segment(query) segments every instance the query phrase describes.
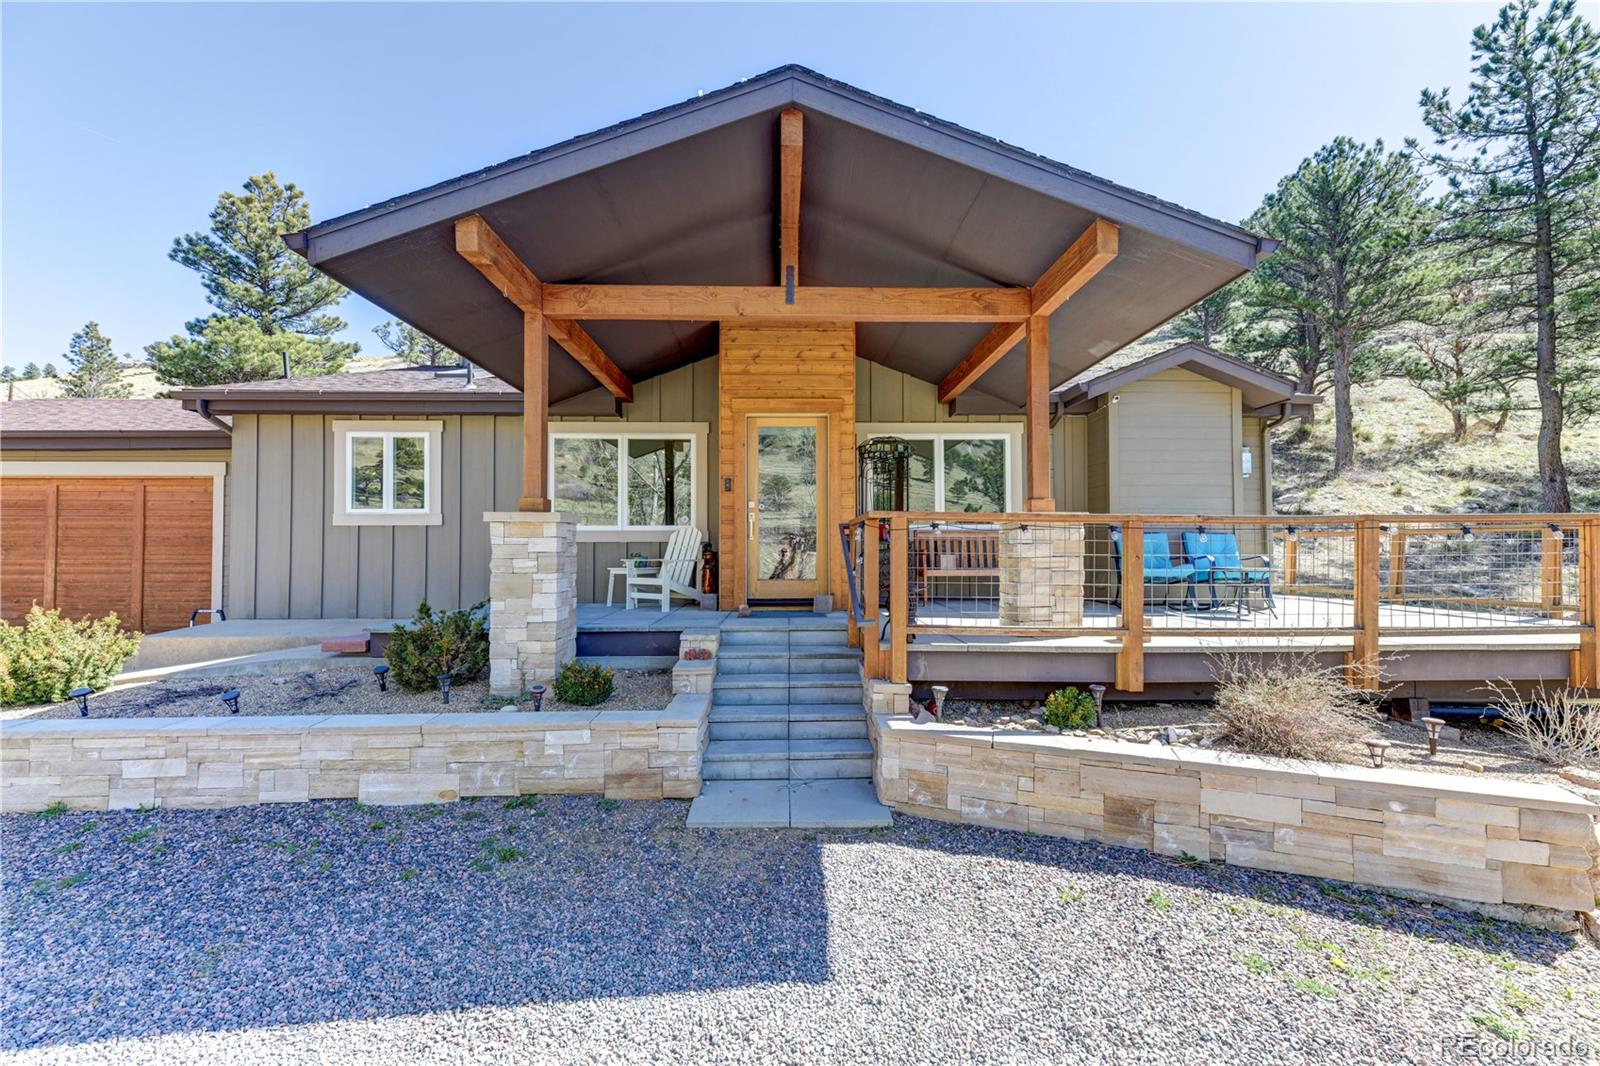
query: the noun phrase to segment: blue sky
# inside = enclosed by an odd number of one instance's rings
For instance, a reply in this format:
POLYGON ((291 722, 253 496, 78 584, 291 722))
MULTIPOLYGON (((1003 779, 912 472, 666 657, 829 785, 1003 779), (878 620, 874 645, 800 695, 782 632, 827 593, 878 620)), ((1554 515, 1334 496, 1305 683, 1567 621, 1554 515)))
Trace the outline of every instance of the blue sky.
MULTIPOLYGON (((1297 162, 1337 134, 1398 143, 1422 132, 1416 104, 1421 88, 1466 85, 1471 29, 1494 15, 1494 4, 845 5, 7 4, 0 6, 0 346, 8 364, 57 362, 73 330, 95 318, 121 351, 134 353, 208 311, 196 276, 165 257, 175 235, 202 228, 218 193, 267 168, 307 190, 316 219, 330 217, 793 62, 1213 216, 1240 219, 1297 162)), ((369 329, 386 316, 353 296, 338 309, 366 350, 379 348, 369 329)))

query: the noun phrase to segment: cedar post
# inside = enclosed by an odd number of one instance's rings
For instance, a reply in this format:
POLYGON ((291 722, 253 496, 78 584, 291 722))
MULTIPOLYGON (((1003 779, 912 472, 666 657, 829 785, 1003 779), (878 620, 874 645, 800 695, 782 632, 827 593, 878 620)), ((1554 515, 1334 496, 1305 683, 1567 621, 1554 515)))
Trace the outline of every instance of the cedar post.
POLYGON ((1376 690, 1379 686, 1380 670, 1379 666, 1380 550, 1378 521, 1369 517, 1356 520, 1354 571, 1354 618, 1357 630, 1353 648, 1347 661, 1349 683, 1357 689, 1376 690))
POLYGON ((1555 529, 1545 528, 1541 538, 1541 581, 1540 602, 1543 613, 1553 616, 1561 602, 1562 592, 1563 542, 1555 529))
POLYGON ((1298 537, 1296 533, 1285 533, 1284 560, 1284 590, 1286 594, 1295 594, 1298 582, 1298 537))
POLYGON ((1405 529, 1396 527, 1391 534, 1391 547, 1388 583, 1388 590, 1390 597, 1398 601, 1403 600, 1406 574, 1406 553, 1409 536, 1405 529))
POLYGON ((890 680, 898 684, 906 682, 908 671, 908 615, 909 601, 907 552, 909 543, 908 519, 904 513, 897 513, 890 517, 890 615, 891 621, 890 680))
POLYGON ((867 679, 882 678, 880 659, 880 595, 880 558, 881 524, 877 519, 869 519, 863 523, 863 594, 865 635, 862 642, 867 679))
POLYGON ((1572 686, 1593 691, 1600 688, 1600 519, 1586 518, 1579 524, 1579 619, 1585 628, 1581 631, 1579 648, 1573 651, 1569 682, 1572 686))
POLYGON ((548 512, 552 509, 548 488, 548 397, 549 335, 545 315, 529 312, 524 314, 523 347, 523 473, 521 494, 518 505, 520 511, 548 512))
POLYGON ((1144 528, 1141 522, 1129 522, 1122 526, 1122 541, 1121 608, 1123 628, 1122 644, 1116 660, 1116 689, 1126 692, 1139 692, 1144 690, 1144 528))
POLYGON ((1027 319, 1026 398, 1027 495, 1025 510, 1031 512, 1053 512, 1056 504, 1052 496, 1051 455, 1049 435, 1050 407, 1050 377, 1048 323, 1048 315, 1033 315, 1027 319))

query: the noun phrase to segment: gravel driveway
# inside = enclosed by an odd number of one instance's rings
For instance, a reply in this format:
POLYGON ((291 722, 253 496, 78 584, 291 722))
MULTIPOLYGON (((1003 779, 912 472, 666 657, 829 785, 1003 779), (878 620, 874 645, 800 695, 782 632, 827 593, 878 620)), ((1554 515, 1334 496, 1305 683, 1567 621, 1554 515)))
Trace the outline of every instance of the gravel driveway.
POLYGON ((897 817, 893 828, 866 832, 688 832, 684 805, 550 797, 383 810, 340 801, 219 811, 6 816, 0 824, 4 903, 1 1050, 18 1061, 406 1062, 1184 1062, 1468 1061, 1499 1032, 1568 1044, 1538 1061, 1583 1058, 1574 1041, 1600 1035, 1600 950, 1574 939, 1309 880, 1163 860, 1139 852, 897 817))

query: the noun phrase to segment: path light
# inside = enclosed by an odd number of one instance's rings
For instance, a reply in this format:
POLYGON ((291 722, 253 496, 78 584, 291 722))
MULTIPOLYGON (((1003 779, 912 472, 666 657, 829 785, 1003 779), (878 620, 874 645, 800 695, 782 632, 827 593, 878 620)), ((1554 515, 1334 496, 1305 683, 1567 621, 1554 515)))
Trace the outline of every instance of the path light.
POLYGON ((77 701, 81 717, 87 717, 89 713, 88 706, 88 699, 92 692, 92 688, 86 687, 81 687, 73 689, 69 692, 69 696, 77 701))
POLYGON ((1287 539, 1291 542, 1296 542, 1298 538, 1298 532, 1296 526, 1291 525, 1287 527, 1287 539))
POLYGON ((1429 751, 1430 756, 1437 755, 1440 736, 1442 727, 1445 723, 1443 719, 1435 717, 1423 717, 1422 722, 1427 727, 1429 751))
POLYGON ((442 702, 446 705, 450 704, 450 699, 452 680, 452 675, 447 672, 436 675, 436 679, 442 694, 442 702))
POLYGON ((545 686, 541 684, 534 684, 529 689, 529 693, 532 699, 534 713, 540 713, 542 706, 542 700, 546 690, 545 686))
POLYGON ((949 686, 936 685, 932 687, 933 703, 933 713, 936 718, 942 718, 942 713, 945 707, 949 692, 949 686))
POLYGON ((1473 531, 1469 525, 1463 524, 1461 527, 1461 533, 1464 541, 1469 543, 1473 541, 1474 537, 1473 531))
POLYGON ((1374 768, 1383 768, 1387 749, 1391 746, 1391 742, 1381 738, 1369 738, 1364 741, 1374 768))
POLYGON ((1553 540, 1559 544, 1564 540, 1564 533, 1561 527, 1555 523, 1551 523, 1549 527, 1553 540))
POLYGON ((239 713, 239 702, 241 695, 240 689, 230 689, 221 694, 221 699, 228 708, 230 713, 235 715, 239 713))
POLYGON ((380 691, 387 692, 387 675, 390 668, 388 664, 384 663, 373 667, 373 673, 379 687, 380 691))
POLYGON ((1097 683, 1089 685, 1089 689, 1094 699, 1096 708, 1096 728, 1102 728, 1102 716, 1103 700, 1106 689, 1106 685, 1097 683))

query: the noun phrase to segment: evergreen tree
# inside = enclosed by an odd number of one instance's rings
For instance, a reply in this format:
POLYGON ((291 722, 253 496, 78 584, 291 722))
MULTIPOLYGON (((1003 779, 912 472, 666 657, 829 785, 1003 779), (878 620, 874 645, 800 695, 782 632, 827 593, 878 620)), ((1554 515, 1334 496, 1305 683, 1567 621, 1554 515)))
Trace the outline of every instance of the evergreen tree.
POLYGON ((405 322, 395 320, 372 327, 384 347, 410 365, 454 366, 463 364, 462 357, 445 345, 405 322))
MULTIPOLYGON (((96 322, 90 321, 71 338, 64 358, 71 370, 65 381, 65 394, 70 397, 88 398, 128 397, 132 393, 122 374, 122 368, 109 339, 102 334, 96 322)), ((47 371, 46 376, 54 376, 47 371)))
POLYGON ((59 377, 59 373, 53 363, 47 362, 44 366, 42 372, 42 377, 46 379, 55 379, 59 377))
POLYGON ((41 372, 39 367, 36 363, 30 362, 22 369, 21 380, 38 380, 41 376, 41 372))
POLYGON ((1390 366, 1451 415, 1453 440, 1464 441, 1474 416, 1492 416, 1494 432, 1502 430, 1514 405, 1512 387, 1517 377, 1506 372, 1507 352, 1486 314, 1486 283, 1478 279, 1471 265, 1450 256, 1438 256, 1430 272, 1429 291, 1416 321, 1401 332, 1403 345, 1390 366))
POLYGON ((1240 305, 1237 285, 1230 285, 1201 300, 1173 321, 1173 331, 1179 338, 1213 348, 1225 343, 1228 335, 1239 319, 1240 305))
POLYGON ((211 229, 177 238, 168 257, 200 274, 209 302, 218 312, 186 323, 187 335, 149 345, 146 350, 160 380, 171 385, 199 385, 254 380, 278 376, 335 373, 360 349, 354 344, 333 339, 346 324, 328 311, 347 294, 341 285, 319 272, 283 244, 281 235, 308 226, 312 217, 303 193, 293 183, 280 184, 270 172, 246 180, 242 193, 223 192, 211 214, 211 229))
POLYGON ((1336 473, 1350 469, 1356 460, 1350 389, 1364 361, 1374 359, 1385 333, 1416 316, 1425 279, 1416 266, 1418 253, 1428 235, 1430 219, 1422 199, 1422 179, 1410 156, 1386 152, 1381 141, 1369 146, 1341 137, 1320 149, 1280 182, 1249 222, 1251 227, 1280 239, 1281 245, 1256 271, 1260 297, 1283 336, 1314 338, 1326 351, 1334 400, 1336 473))
POLYGON ((1446 236, 1462 254, 1482 264, 1483 276, 1494 283, 1486 299, 1504 327, 1531 334, 1515 361, 1534 379, 1540 407, 1538 461, 1544 510, 1556 512, 1572 508, 1561 435, 1569 421, 1576 425, 1600 411, 1600 336, 1594 328, 1600 287, 1600 108, 1600 34, 1575 12, 1573 0, 1555 0, 1535 18, 1536 0, 1516 0, 1502 8, 1494 22, 1475 29, 1472 47, 1474 77, 1459 107, 1445 91, 1424 90, 1420 104, 1438 149, 1427 160, 1449 180, 1446 236))
POLYGON ((0 367, 0 383, 10 383, 16 380, 17 376, 15 369, 9 366, 0 367))

